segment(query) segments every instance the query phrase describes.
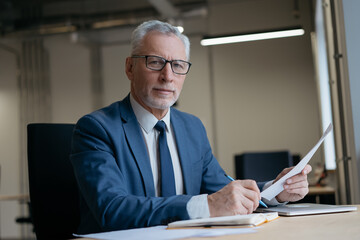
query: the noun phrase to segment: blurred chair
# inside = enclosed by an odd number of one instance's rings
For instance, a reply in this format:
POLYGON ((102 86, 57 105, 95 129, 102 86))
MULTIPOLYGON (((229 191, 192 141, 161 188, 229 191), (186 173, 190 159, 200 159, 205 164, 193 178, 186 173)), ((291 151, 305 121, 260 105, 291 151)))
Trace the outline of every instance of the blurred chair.
POLYGON ((67 239, 74 238, 71 234, 76 232, 80 220, 79 199, 77 185, 69 157, 71 146, 71 140, 74 127, 74 124, 30 124, 27 126, 28 136, 28 154, 29 188, 32 219, 36 236, 38 240, 45 239, 67 239))
POLYGON ((237 179, 251 179, 255 180, 259 182, 267 181, 275 179, 278 174, 285 168, 293 166, 293 160, 291 155, 289 151, 279 151, 275 152, 248 152, 235 156, 236 176, 237 179))

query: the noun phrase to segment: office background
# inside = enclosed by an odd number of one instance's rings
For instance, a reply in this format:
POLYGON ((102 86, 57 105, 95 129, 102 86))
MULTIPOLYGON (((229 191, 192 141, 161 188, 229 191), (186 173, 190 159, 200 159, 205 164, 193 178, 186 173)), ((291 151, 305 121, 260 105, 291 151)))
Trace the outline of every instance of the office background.
MULTIPOLYGON (((199 11, 196 15, 183 18, 182 23, 191 43, 191 61, 193 65, 185 82, 182 93, 177 104, 177 108, 198 116, 204 123, 215 155, 223 168, 231 175, 235 175, 234 162, 234 155, 246 151, 259 151, 288 150, 294 154, 305 155, 322 135, 320 106, 310 32, 314 31, 314 1, 264 0, 222 0, 194 1, 170 1, 188 8, 193 4, 199 11), (300 26, 305 29, 305 36, 206 47, 200 46, 200 41, 204 35, 222 35, 300 26)), ((32 122, 75 123, 83 115, 125 97, 129 91, 129 83, 124 72, 125 59, 129 54, 130 35, 135 25, 126 25, 100 30, 73 31, 69 33, 25 36, 26 32, 0 37, 0 135, 1 195, 28 193, 26 154, 26 124, 32 122)), ((0 202, 1 236, 14 237, 30 234, 31 228, 14 224, 14 218, 27 214, 26 205, 15 202, 0 202)), ((103 1, 79 1, 84 16, 91 14, 93 9, 102 9, 106 11, 133 12, 132 20, 135 24, 140 23, 144 16, 136 18, 139 9, 150 8, 150 1, 103 1)), ((77 4, 64 1, 62 5, 50 4, 47 9, 48 13, 76 11, 77 4)), ((314 166, 325 163, 321 148, 314 156, 310 163, 314 166)), ((162 17, 154 9, 152 18, 162 17)))

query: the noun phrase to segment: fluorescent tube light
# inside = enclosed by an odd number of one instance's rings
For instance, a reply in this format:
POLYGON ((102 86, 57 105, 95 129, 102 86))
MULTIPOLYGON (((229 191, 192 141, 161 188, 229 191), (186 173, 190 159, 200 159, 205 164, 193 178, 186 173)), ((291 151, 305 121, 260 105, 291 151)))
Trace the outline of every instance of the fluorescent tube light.
POLYGON ((220 37, 206 38, 202 40, 200 42, 202 46, 206 46, 224 44, 234 43, 241 42, 252 41, 270 39, 288 37, 299 36, 304 34, 306 32, 302 29, 300 28, 298 29, 284 30, 268 32, 260 33, 245 34, 233 36, 220 37))

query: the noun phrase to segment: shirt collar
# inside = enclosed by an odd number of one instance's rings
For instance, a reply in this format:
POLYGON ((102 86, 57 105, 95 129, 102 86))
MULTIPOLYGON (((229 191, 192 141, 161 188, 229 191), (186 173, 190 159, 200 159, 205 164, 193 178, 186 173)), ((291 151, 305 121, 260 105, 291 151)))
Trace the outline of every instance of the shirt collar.
MULTIPOLYGON (((159 120, 151 113, 142 106, 135 100, 131 94, 130 95, 130 102, 133 109, 135 115, 140 125, 145 131, 147 133, 149 133, 154 127, 159 120)), ((170 127, 170 108, 169 110, 166 114, 161 120, 165 121, 167 131, 169 131, 170 127)))

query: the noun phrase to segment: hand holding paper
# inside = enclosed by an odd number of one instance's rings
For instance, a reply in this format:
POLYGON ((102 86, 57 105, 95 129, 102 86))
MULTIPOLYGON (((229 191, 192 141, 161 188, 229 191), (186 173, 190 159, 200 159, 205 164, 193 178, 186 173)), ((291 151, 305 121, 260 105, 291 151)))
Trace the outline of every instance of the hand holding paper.
POLYGON ((261 193, 261 197, 266 199, 270 201, 273 198, 283 191, 284 189, 283 185, 284 185, 287 179, 295 175, 300 173, 308 163, 312 157, 324 140, 327 135, 331 132, 332 128, 333 128, 331 122, 323 135, 317 143, 306 155, 293 169, 268 188, 262 192, 261 193))
MULTIPOLYGON (((294 202, 302 199, 308 194, 309 190, 308 176, 307 176, 311 171, 312 169, 311 165, 307 164, 303 170, 300 173, 293 176, 286 180, 284 185, 283 186, 285 190, 281 192, 276 196, 276 200, 279 202, 294 202)), ((289 168, 287 168, 282 171, 276 178, 274 182, 275 182, 281 178, 293 169, 293 167, 289 168)))

